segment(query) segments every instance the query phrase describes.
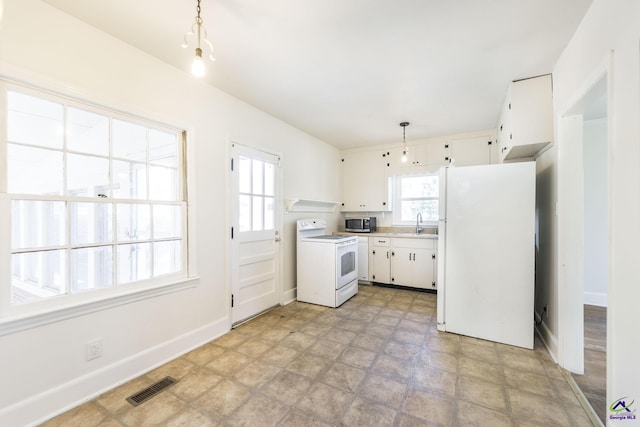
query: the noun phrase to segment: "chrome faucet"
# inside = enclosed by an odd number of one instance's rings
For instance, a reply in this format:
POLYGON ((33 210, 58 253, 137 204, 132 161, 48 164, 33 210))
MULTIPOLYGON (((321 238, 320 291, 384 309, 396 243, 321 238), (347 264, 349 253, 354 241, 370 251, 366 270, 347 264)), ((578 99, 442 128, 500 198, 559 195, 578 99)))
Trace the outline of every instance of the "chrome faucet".
POLYGON ((423 229, 424 228, 420 227, 420 223, 422 222, 422 217, 421 213, 418 213, 416 219, 416 234, 419 234, 423 229))

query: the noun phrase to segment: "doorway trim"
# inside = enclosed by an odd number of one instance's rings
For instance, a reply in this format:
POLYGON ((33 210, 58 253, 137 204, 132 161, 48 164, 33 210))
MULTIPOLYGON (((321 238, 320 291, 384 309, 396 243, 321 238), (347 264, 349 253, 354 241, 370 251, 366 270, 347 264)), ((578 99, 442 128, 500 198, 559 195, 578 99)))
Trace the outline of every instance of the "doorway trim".
MULTIPOLYGON (((578 169, 568 154, 575 154, 578 150, 582 156, 584 140, 582 130, 576 127, 583 127, 582 110, 595 86, 606 78, 607 98, 607 194, 608 234, 611 235, 612 153, 613 131, 613 68, 614 54, 612 50, 602 62, 559 110, 557 132, 559 141, 557 155, 557 186, 558 190, 557 203, 557 240, 558 244, 556 281, 558 300, 558 362, 564 368, 572 372, 580 374, 584 373, 584 323, 583 319, 584 287, 583 274, 584 268, 583 233, 584 203, 583 182, 584 164, 581 156, 578 169), (579 228, 580 244, 570 242, 572 230, 575 235, 579 228), (581 144, 576 150, 570 150, 570 144, 581 144), (571 192, 577 194, 571 203, 571 192), (566 267, 571 261, 577 264, 566 267), (575 224, 577 216, 579 223, 575 224)), ((611 269, 607 269, 607 293, 612 295, 611 269)), ((612 252, 610 244, 607 249, 608 265, 611 265, 612 252)), ((613 308, 611 299, 606 313, 610 313, 613 308)), ((607 343, 607 353, 611 349, 607 343)), ((607 320, 608 329, 611 323, 607 320)))

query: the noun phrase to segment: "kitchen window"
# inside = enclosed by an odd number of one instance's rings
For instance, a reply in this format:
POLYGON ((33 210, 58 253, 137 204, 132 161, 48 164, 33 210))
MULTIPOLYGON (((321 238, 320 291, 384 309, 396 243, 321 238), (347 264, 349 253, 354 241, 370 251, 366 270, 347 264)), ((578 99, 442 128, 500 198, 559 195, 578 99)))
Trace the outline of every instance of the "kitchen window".
POLYGON ((423 223, 427 223, 437 224, 439 211, 438 207, 439 199, 439 176, 437 172, 432 174, 426 174, 398 175, 393 177, 393 223, 396 225, 416 225, 417 214, 421 213, 423 223))
POLYGON ((3 129, 0 144, 0 162, 4 171, 0 179, 0 216, 4 242, 0 244, 0 298, 0 316, 16 308, 34 305, 46 310, 48 301, 59 305, 61 300, 80 302, 83 295, 92 294, 100 299, 130 292, 132 285, 137 290, 161 286, 187 277, 187 257, 184 149, 184 132, 166 125, 50 93, 3 82, 0 93, 3 129))

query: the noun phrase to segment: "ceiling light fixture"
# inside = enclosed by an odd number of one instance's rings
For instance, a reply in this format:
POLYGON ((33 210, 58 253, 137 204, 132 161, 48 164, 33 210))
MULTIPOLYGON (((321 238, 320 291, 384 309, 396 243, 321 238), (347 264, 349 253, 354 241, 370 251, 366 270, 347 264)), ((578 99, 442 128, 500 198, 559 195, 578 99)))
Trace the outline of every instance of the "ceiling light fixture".
POLYGON ((216 61, 212 54, 213 52, 213 47, 211 43, 207 38, 207 32, 203 24, 203 21, 200 15, 201 13, 201 5, 200 7, 201 0, 197 0, 197 13, 194 24, 192 25, 191 30, 184 34, 184 41, 182 45, 183 49, 188 47, 188 38, 197 34, 197 45, 195 49, 195 57, 193 61, 191 70, 193 75, 197 77, 202 77, 205 73, 205 68, 202 56, 202 52, 201 43, 204 42, 209 48, 209 57, 212 61, 216 61))
POLYGON ((403 150, 401 160, 403 162, 407 162, 408 158, 408 148, 406 144, 406 127, 411 123, 407 122, 401 122, 400 125, 403 129, 403 150))

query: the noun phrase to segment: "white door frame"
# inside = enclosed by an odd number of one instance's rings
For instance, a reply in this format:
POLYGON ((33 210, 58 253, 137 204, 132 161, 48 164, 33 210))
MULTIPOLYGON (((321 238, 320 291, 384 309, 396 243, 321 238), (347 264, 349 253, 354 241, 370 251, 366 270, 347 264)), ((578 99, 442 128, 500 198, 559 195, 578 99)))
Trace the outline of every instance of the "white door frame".
POLYGON ((283 170, 282 172, 283 156, 279 153, 268 148, 253 144, 249 145, 240 143, 233 138, 228 137, 226 145, 227 169, 226 180, 227 188, 226 203, 227 207, 226 212, 226 237, 225 252, 227 259, 226 267, 227 269, 225 288, 225 293, 228 301, 227 308, 228 327, 230 330, 233 326, 233 321, 231 301, 232 297, 234 280, 237 280, 235 269, 232 267, 237 260, 238 254, 235 253, 234 243, 232 237, 232 233, 236 233, 238 229, 238 215, 237 208, 233 202, 234 196, 232 193, 232 167, 237 167, 237 165, 232 165, 233 159, 233 149, 235 144, 251 150, 260 151, 277 157, 280 159, 278 167, 279 171, 276 175, 276 183, 278 190, 276 193, 275 208, 275 227, 280 237, 276 259, 278 266, 278 274, 276 280, 276 290, 278 303, 282 305, 283 285, 283 257, 284 251, 282 245, 284 242, 282 230, 283 230, 283 170))
MULTIPOLYGON (((557 238, 558 246, 556 280, 558 299, 558 363, 565 369, 580 374, 584 373, 584 319, 583 240, 584 194, 583 179, 584 167, 582 154, 583 136, 583 127, 582 110, 592 90, 604 76, 607 80, 607 131, 608 201, 609 235, 611 235, 612 153, 613 130, 612 119, 612 81, 613 53, 611 53, 591 75, 564 107, 558 117, 557 185, 558 189, 557 212, 557 238)), ((610 296, 612 291, 611 271, 609 268, 607 291, 610 296)), ((611 265, 612 250, 610 245, 608 251, 608 265, 611 265)), ((608 314, 613 308, 613 301, 609 299, 608 314)), ((608 337, 611 322, 607 321, 608 337)), ((607 344, 607 352, 611 348, 607 344)))
POLYGON ((558 125, 558 135, 562 142, 563 147, 558 149, 558 267, 557 275, 558 295, 558 351, 561 365, 569 371, 582 374, 584 369, 584 335, 583 296, 583 220, 584 216, 583 205, 583 123, 582 114, 562 116, 558 125))

